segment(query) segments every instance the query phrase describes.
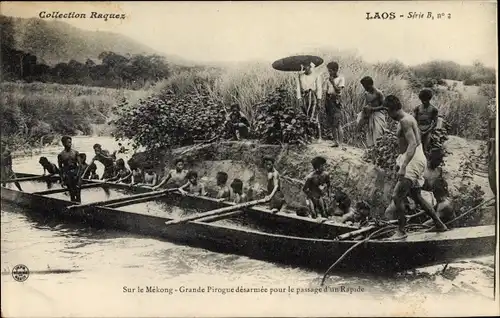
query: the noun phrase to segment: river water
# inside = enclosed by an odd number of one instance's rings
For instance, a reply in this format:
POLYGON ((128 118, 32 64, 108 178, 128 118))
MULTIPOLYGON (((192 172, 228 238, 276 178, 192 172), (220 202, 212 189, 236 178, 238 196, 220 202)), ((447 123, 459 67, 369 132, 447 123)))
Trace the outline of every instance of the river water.
MULTIPOLYGON (((442 265, 419 269, 415 272, 386 277, 363 275, 331 275, 326 286, 338 288, 326 293, 317 291, 322 277, 321 273, 254 260, 240 256, 221 254, 150 238, 133 236, 127 233, 93 229, 77 225, 68 225, 38 219, 23 213, 14 207, 2 206, 1 218, 2 290, 2 312, 6 317, 15 316, 35 317, 46 316, 189 316, 309 315, 440 315, 458 312, 462 314, 482 312, 492 314, 494 295, 494 255, 450 264, 442 275, 442 265), (25 282, 16 282, 9 273, 16 264, 25 264, 32 273, 25 282), (257 291, 243 293, 237 291, 237 287, 261 289, 257 291), (146 292, 146 286, 158 287, 159 292, 146 292), (355 290, 351 293, 340 290, 341 286, 355 290), (65 273, 53 273, 55 269, 69 270, 65 273), (188 294, 183 287, 193 289, 188 294), (206 292, 199 292, 199 288, 204 288, 206 292)), ((81 137, 73 139, 74 147, 91 157, 93 144, 98 142, 108 149, 118 149, 113 139, 104 137, 81 137)), ((14 171, 41 173, 37 157, 14 158, 14 171)), ((54 162, 59 149, 49 149, 42 154, 54 162)), ((84 192, 88 195, 102 195, 102 191, 84 192)), ((103 169, 98 163, 99 173, 103 169)), ((371 260, 358 260, 365 263, 371 260)))

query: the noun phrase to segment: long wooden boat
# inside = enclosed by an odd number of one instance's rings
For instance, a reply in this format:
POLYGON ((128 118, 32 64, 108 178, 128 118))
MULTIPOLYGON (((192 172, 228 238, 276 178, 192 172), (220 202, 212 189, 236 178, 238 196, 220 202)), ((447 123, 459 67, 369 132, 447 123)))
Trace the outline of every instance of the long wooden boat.
MULTIPOLYGON (((203 248, 217 252, 236 254, 262 260, 317 269, 326 269, 358 241, 340 241, 335 239, 338 235, 354 231, 356 227, 328 222, 320 223, 309 218, 285 213, 274 213, 263 207, 254 207, 245 209, 244 213, 225 220, 210 222, 193 221, 188 223, 165 226, 165 222, 173 219, 167 212, 163 215, 145 213, 144 211, 130 211, 131 206, 125 208, 118 203, 114 207, 96 206, 68 210, 67 207, 76 203, 67 200, 41 194, 18 191, 15 187, 9 188, 1 187, 1 200, 24 208, 25 213, 39 213, 45 218, 56 218, 63 221, 74 222, 88 226, 119 230, 137 234, 165 239, 172 242, 203 248)), ((357 271, 386 272, 403 271, 419 267, 448 262, 459 259, 487 255, 494 255, 497 242, 495 225, 452 229, 443 233, 411 233, 405 241, 370 240, 355 248, 336 268, 357 271)), ((172 191, 159 199, 150 199, 180 207, 190 211, 194 209, 205 211, 235 204, 228 202, 220 202, 214 199, 189 195, 184 196, 172 191)), ((126 191, 131 194, 152 191, 147 188, 137 188, 131 189, 127 185, 117 184, 111 186, 114 190, 126 191)), ((18 178, 37 177, 30 174, 18 174, 18 178)), ((99 182, 87 180, 85 185, 91 185, 99 182)), ((82 196, 86 196, 83 189, 82 196)))

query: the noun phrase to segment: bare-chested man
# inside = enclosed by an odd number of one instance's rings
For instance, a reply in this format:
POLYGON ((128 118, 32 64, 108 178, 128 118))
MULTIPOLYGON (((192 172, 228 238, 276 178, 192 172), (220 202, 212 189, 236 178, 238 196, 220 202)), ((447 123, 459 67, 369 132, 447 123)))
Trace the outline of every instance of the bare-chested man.
POLYGON ((274 165, 275 163, 274 158, 265 156, 263 159, 263 161, 267 174, 267 194, 266 199, 270 200, 269 205, 272 211, 275 213, 282 211, 286 208, 286 203, 283 194, 280 190, 280 177, 278 172, 274 165))
POLYGON ((72 149, 72 138, 68 136, 64 136, 60 139, 65 149, 58 155, 58 163, 60 174, 61 180, 61 184, 65 184, 68 189, 70 194, 71 201, 77 202, 81 202, 79 183, 78 151, 72 149))
POLYGON ((431 135, 435 128, 437 123, 438 117, 438 109, 430 103, 433 95, 432 91, 429 89, 423 89, 419 94, 419 99, 421 100, 422 104, 418 106, 414 109, 413 114, 417 121, 419 129, 420 129, 421 139, 424 151, 426 154, 430 149, 431 135))
POLYGON ((323 218, 328 218, 328 214, 326 205, 324 201, 324 195, 326 194, 330 197, 330 177, 325 170, 326 163, 326 159, 322 157, 316 157, 312 159, 311 163, 314 170, 306 178, 303 190, 307 198, 306 203, 313 218, 317 218, 318 212, 323 218))
MULTIPOLYGON (((18 178, 17 177, 12 168, 12 158, 11 151, 5 146, 1 154, 1 180, 6 180, 4 181, 10 180, 18 178)), ((23 191, 21 187, 19 182, 15 181, 14 183, 16 187, 17 187, 19 191, 23 191)), ((2 183, 2 186, 6 187, 7 183, 2 183)))
POLYGON ((161 187, 165 184, 170 181, 170 188, 177 188, 182 186, 186 183, 188 171, 184 169, 184 160, 180 158, 175 160, 175 169, 170 170, 164 174, 164 176, 160 183, 152 188, 155 190, 161 187))
POLYGON ((392 204, 386 209, 386 216, 397 214, 398 222, 398 230, 391 239, 404 239, 406 236, 405 228, 406 224, 406 208, 404 202, 405 198, 409 196, 418 204, 423 208, 425 212, 434 222, 436 229, 444 232, 447 228, 437 215, 429 202, 424 199, 421 194, 421 188, 424 182, 424 173, 426 168, 427 162, 421 142, 419 129, 416 121, 414 117, 403 111, 401 103, 397 97, 393 95, 388 95, 384 102, 384 106, 387 108, 389 116, 394 120, 398 121, 399 125, 397 133, 399 144, 399 155, 397 159, 398 181, 393 191, 392 204))

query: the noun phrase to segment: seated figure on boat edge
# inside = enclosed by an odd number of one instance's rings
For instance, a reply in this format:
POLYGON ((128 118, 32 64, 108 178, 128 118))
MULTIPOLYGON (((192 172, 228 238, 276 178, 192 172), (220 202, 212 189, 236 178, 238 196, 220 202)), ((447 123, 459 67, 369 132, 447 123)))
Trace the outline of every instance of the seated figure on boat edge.
POLYGON ((189 171, 186 177, 188 181, 184 185, 179 188, 180 193, 183 195, 187 194, 187 193, 195 195, 206 196, 206 194, 205 185, 198 180, 198 173, 195 171, 189 171))
POLYGON ((185 166, 185 162, 183 158, 179 158, 174 161, 175 167, 174 169, 169 169, 165 166, 163 177, 158 184, 152 187, 153 191, 165 185, 169 188, 177 188, 182 186, 186 184, 188 171, 184 168, 185 166))
POLYGON ((330 187, 331 189, 330 177, 326 170, 326 159, 318 156, 312 159, 311 164, 314 170, 306 176, 303 188, 302 189, 306 196, 306 204, 309 208, 309 212, 312 218, 317 218, 319 214, 322 218, 327 218, 331 215, 329 215, 325 201, 325 196, 330 198, 330 187))
POLYGON ((275 213, 282 211, 285 211, 287 205, 286 204, 281 188, 280 174, 275 167, 275 163, 274 158, 267 156, 263 158, 263 163, 266 170, 267 176, 267 193, 265 199, 269 201, 269 208, 275 213))

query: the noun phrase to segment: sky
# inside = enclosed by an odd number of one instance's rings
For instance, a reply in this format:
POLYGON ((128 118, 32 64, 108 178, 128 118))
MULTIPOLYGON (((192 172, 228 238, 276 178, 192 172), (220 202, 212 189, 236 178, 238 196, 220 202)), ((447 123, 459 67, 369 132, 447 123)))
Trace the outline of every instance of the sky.
POLYGON ((39 17, 40 12, 87 13, 87 19, 57 19, 83 29, 109 31, 124 34, 160 52, 178 55, 186 59, 199 62, 210 62, 217 61, 234 62, 252 60, 272 61, 282 57, 319 48, 333 48, 341 50, 356 50, 366 61, 373 62, 395 59, 411 65, 435 59, 450 60, 463 64, 471 64, 476 59, 490 66, 497 66, 497 34, 496 1, 470 1, 399 1, 299 2, 134 2, 2 2, 0 9, 3 15, 22 17, 39 17), (92 11, 102 13, 125 14, 125 19, 111 19, 107 21, 89 18, 92 11), (395 20, 366 19, 366 13, 395 12, 395 20), (408 16, 409 12, 424 13, 432 12, 436 19, 402 19, 400 15, 408 16), (447 19, 437 19, 437 13, 445 13, 447 19))

